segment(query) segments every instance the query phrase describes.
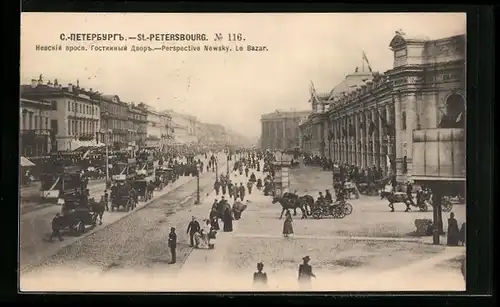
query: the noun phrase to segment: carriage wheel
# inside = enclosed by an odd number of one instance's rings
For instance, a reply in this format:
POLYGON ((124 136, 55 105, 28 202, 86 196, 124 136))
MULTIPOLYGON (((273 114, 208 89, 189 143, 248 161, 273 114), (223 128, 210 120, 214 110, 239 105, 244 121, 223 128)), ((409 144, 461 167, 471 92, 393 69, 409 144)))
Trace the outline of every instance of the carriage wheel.
POLYGON ((312 215, 314 219, 321 219, 322 217, 322 211, 319 209, 317 209, 313 211, 312 215))
POLYGON ((336 208, 333 213, 334 213, 334 217, 338 219, 343 219, 346 215, 344 207, 338 207, 340 208, 336 208))
POLYGON ((345 215, 350 215, 352 213, 353 209, 352 205, 349 203, 345 203, 343 206, 344 211, 345 215))
POLYGON ((442 211, 445 212, 450 212, 452 210, 453 206, 453 205, 449 200, 445 200, 443 204, 442 205, 442 211))

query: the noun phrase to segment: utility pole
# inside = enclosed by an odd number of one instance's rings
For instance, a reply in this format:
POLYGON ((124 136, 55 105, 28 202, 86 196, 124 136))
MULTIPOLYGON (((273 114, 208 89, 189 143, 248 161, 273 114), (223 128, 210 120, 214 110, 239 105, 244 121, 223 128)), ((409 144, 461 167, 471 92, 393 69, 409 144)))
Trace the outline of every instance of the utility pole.
POLYGON ((197 193, 196 204, 200 204, 200 181, 199 183, 200 177, 200 164, 198 163, 196 164, 197 170, 197 193))

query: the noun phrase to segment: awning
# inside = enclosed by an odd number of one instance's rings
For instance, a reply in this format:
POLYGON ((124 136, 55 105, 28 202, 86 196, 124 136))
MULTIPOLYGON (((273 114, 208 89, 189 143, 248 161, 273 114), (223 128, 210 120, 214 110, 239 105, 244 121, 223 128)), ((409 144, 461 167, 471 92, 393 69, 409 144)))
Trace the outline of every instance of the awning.
POLYGON ((20 166, 25 167, 30 167, 35 166, 35 164, 26 158, 22 156, 20 158, 20 166))

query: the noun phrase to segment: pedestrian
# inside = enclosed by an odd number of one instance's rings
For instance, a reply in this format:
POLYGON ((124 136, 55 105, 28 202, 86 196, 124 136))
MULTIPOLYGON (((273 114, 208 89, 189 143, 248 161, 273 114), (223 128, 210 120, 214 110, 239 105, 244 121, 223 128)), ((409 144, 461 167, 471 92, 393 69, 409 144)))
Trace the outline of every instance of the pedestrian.
POLYGON ((105 190, 104 194, 105 210, 108 211, 109 211, 109 195, 107 190, 105 190))
POLYGON ((171 255, 171 259, 170 264, 172 264, 176 263, 176 252, 177 236, 175 232, 175 228, 173 227, 171 227, 171 232, 169 233, 168 242, 168 246, 170 249, 171 255))
POLYGON ((309 265, 310 257, 306 256, 302 258, 304 263, 299 266, 298 276, 298 280, 301 286, 306 287, 310 287, 311 283, 311 277, 312 277, 316 278, 317 277, 313 274, 311 265, 309 265))
POLYGON ((460 234, 458 223, 454 216, 455 216, 453 212, 450 213, 450 217, 448 220, 447 242, 448 247, 449 246, 458 246, 459 242, 460 234))
POLYGON ((56 235, 60 241, 61 241, 65 240, 62 238, 60 230, 61 230, 62 226, 62 218, 60 214, 61 213, 57 213, 53 219, 52 222, 52 233, 49 240, 50 241, 52 242, 53 239, 56 235))
POLYGON ((254 272, 253 277, 253 281, 254 285, 259 286, 267 286, 267 274, 264 272, 263 271, 264 266, 262 262, 258 262, 260 263, 257 263, 257 272, 254 272))
POLYGON ((223 218, 223 223, 224 223, 223 227, 223 231, 226 232, 232 232, 233 230, 233 218, 230 206, 228 205, 226 205, 224 209, 223 218))
POLYGON ((198 232, 199 232, 201 228, 200 225, 196 219, 196 217, 194 216, 192 216, 192 220, 188 225, 187 232, 185 233, 189 234, 190 238, 190 247, 193 247, 194 245, 194 235, 198 232))
POLYGON ((219 194, 220 188, 221 186, 219 181, 218 180, 217 178, 214 184, 214 189, 216 193, 217 197, 219 194))
POLYGON ((253 181, 248 181, 247 184, 248 194, 251 195, 253 186, 253 181))
POLYGON ((226 195, 226 188, 227 188, 226 184, 226 180, 224 179, 225 180, 221 180, 221 184, 222 194, 225 195, 226 195))
POLYGON ((284 224, 283 225, 283 233, 284 237, 289 237, 289 235, 294 233, 293 230, 293 220, 290 211, 287 209, 286 211, 284 224))
POLYGON ((241 199, 241 201, 244 201, 245 195, 245 188, 242 183, 240 183, 239 190, 239 196, 241 199))

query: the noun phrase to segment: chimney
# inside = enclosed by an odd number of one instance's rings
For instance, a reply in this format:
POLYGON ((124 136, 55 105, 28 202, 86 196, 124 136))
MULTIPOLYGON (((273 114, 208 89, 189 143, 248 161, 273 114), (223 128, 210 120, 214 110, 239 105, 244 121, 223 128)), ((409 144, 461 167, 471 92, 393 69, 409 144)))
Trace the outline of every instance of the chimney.
POLYGON ((32 88, 36 88, 38 84, 38 81, 36 79, 32 79, 31 82, 31 86, 32 88))
POLYGON ((73 84, 72 83, 68 83, 68 92, 73 92, 73 84))

